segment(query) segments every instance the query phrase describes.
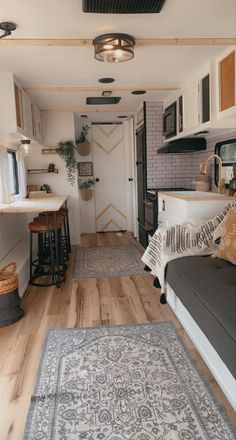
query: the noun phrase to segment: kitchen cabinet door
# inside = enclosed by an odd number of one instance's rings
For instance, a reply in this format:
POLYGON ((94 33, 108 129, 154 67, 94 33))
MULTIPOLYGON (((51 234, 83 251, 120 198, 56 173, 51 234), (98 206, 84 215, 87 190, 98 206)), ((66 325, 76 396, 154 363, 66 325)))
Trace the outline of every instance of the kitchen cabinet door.
POLYGON ((36 105, 33 105, 33 134, 36 139, 40 142, 42 142, 43 137, 42 128, 42 119, 40 110, 38 109, 36 105))
POLYGON ((198 95, 198 81, 196 80, 183 89, 183 131, 190 131, 194 130, 198 127, 199 121, 198 95))
POLYGON ((200 89, 201 109, 201 116, 200 123, 205 123, 209 121, 210 119, 210 76, 208 73, 200 82, 200 89))
POLYGON ((16 116, 17 127, 22 128, 24 127, 23 118, 22 99, 22 90, 19 86, 14 83, 15 98, 15 102, 16 116))
POLYGON ((220 61, 219 65, 220 83, 220 111, 223 111, 232 107, 235 105, 235 50, 228 55, 220 61))
POLYGON ((23 120, 23 124, 24 124, 23 128, 26 133, 32 136, 33 134, 33 126, 32 107, 32 103, 30 98, 27 93, 23 90, 22 91, 22 102, 23 120))

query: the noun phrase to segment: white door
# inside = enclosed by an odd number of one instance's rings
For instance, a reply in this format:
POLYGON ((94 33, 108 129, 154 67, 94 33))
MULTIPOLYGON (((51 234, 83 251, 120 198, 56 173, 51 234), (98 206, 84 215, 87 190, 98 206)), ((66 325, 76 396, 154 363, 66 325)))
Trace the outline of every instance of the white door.
POLYGON ((94 163, 94 178, 100 180, 95 183, 95 206, 96 232, 116 231, 127 230, 127 203, 125 179, 125 166, 124 139, 123 124, 97 124, 92 126, 93 163, 94 163))

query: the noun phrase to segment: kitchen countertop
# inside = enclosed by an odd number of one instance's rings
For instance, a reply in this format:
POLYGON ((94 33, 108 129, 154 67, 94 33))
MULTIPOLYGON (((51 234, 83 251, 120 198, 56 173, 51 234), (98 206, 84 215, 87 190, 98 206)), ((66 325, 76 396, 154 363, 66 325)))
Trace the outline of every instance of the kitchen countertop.
POLYGON ((235 197, 230 196, 226 194, 220 194, 212 192, 207 192, 204 194, 205 193, 200 191, 196 191, 192 190, 194 191, 167 191, 169 192, 161 191, 160 190, 159 195, 163 195, 187 201, 203 201, 224 200, 235 200, 235 197))
POLYGON ((10 204, 0 204, 0 214, 21 213, 25 213, 45 211, 55 211, 59 210, 67 198, 67 196, 61 195, 55 195, 53 194, 46 197, 28 198, 16 201, 10 204))

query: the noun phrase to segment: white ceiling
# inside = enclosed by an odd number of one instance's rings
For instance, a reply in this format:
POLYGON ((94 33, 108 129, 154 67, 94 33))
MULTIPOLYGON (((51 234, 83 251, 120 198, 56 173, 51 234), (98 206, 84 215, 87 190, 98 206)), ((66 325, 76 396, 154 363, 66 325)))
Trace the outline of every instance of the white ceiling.
MULTIPOLYGON (((60 38, 91 39, 103 33, 116 31, 131 34, 135 39, 150 38, 231 38, 236 37, 236 0, 167 0, 160 14, 130 15, 86 14, 82 12, 82 0, 8 0, 0 0, 0 21, 14 21, 18 26, 11 38, 60 38)), ((106 64, 94 60, 93 47, 87 46, 66 47, 30 46, 8 46, 0 45, 0 70, 13 72, 17 76, 24 87, 57 86, 74 86, 93 87, 99 85, 98 78, 110 76, 115 78, 114 86, 132 86, 142 87, 159 85, 180 86, 187 82, 209 59, 221 53, 225 47, 199 46, 136 46, 135 51, 135 58, 129 62, 117 64, 106 64)), ((101 92, 85 93, 44 93, 32 94, 36 103, 43 109, 68 110, 86 109, 86 96, 101 95, 101 92)), ((112 93, 123 98, 116 107, 118 112, 135 109, 142 100, 163 100, 170 92, 157 92, 149 91, 146 95, 134 96, 128 91, 112 93)), ((111 89, 112 85, 107 85, 104 89, 111 89)), ((90 111, 92 106, 87 106, 90 111)))

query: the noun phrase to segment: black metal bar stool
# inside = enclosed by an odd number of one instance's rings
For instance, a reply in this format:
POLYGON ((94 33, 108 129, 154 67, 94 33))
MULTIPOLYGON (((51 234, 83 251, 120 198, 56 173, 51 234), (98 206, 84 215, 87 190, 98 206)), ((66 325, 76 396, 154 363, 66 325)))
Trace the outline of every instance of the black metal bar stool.
POLYGON ((56 221, 49 216, 44 218, 37 217, 35 220, 28 225, 30 232, 30 284, 37 286, 46 287, 53 285, 59 286, 66 279, 65 272, 64 252, 62 242, 62 229, 63 223, 60 218, 56 218, 56 221), (38 247, 37 258, 33 259, 33 235, 37 233, 38 243, 38 247), (47 278, 45 283, 39 278, 47 278))
POLYGON ((69 218, 69 214, 68 216, 69 211, 67 207, 67 206, 60 208, 59 212, 65 215, 65 223, 66 233, 68 245, 69 252, 71 252, 71 244, 70 235, 69 218))
POLYGON ((67 224, 66 219, 66 214, 64 210, 60 210, 58 211, 50 211, 46 212, 46 211, 39 213, 39 218, 43 218, 47 219, 48 217, 52 222, 55 218, 61 220, 63 224, 62 231, 62 240, 64 252, 64 257, 67 261, 69 259, 70 245, 68 234, 67 224))

